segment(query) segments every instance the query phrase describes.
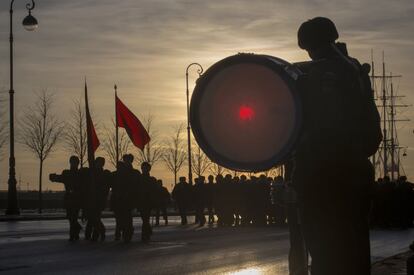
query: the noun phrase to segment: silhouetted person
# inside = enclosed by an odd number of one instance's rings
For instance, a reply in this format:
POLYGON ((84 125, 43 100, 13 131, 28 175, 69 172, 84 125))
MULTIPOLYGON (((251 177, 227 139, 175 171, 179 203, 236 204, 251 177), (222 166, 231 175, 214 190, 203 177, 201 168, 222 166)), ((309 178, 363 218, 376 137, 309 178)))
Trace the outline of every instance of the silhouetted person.
POLYGON ((121 237, 124 242, 130 242, 132 238, 134 229, 133 230, 132 210, 135 206, 134 199, 134 178, 132 177, 127 165, 123 162, 119 161, 117 164, 117 170, 113 174, 112 188, 111 201, 111 207, 114 212, 115 217, 116 221, 116 225, 115 240, 119 240, 121 237))
POLYGON ((167 207, 170 202, 170 195, 167 189, 163 185, 162 180, 157 180, 157 185, 155 199, 155 216, 156 220, 155 225, 159 225, 160 214, 162 214, 164 221, 165 225, 168 225, 168 222, 167 207))
POLYGON ((150 175, 151 165, 147 162, 143 162, 141 165, 142 176, 141 180, 140 197, 140 205, 139 210, 141 214, 142 224, 141 240, 144 242, 149 242, 152 234, 152 230, 150 222, 151 211, 154 206, 157 187, 156 179, 150 175))
POLYGON ((273 193, 274 213, 275 223, 278 225, 283 225, 285 224, 286 216, 286 211, 285 204, 283 200, 285 192, 285 187, 286 189, 285 183, 283 177, 279 176, 275 177, 273 185, 273 193))
POLYGON ((208 181, 206 185, 206 206, 208 210, 208 222, 209 224, 213 224, 215 220, 214 217, 214 194, 215 190, 214 177, 211 175, 208 176, 208 181))
POLYGON ((86 209, 87 223, 86 227, 85 232, 86 239, 90 239, 93 241, 100 239, 101 241, 105 240, 105 227, 101 219, 101 215, 103 210, 105 209, 110 186, 111 178, 111 173, 107 170, 104 169, 105 159, 101 157, 96 157, 94 165, 94 171, 88 170, 89 174, 87 178, 87 182, 83 182, 87 186, 86 209))
POLYGON ((255 206, 256 208, 255 201, 255 196, 253 195, 255 191, 255 187, 257 179, 257 177, 251 175, 250 179, 247 180, 243 189, 243 196, 245 203, 245 216, 242 220, 242 224, 245 225, 249 225, 252 223, 255 212, 255 206))
POLYGON ((79 170, 81 180, 82 194, 82 220, 85 221, 86 219, 86 224, 84 233, 85 235, 85 240, 91 240, 93 228, 93 223, 94 223, 93 219, 94 215, 93 211, 95 210, 96 201, 95 190, 95 186, 92 179, 92 170, 88 167, 84 167, 79 170))
POLYGON ((232 212, 234 216, 234 225, 236 226, 240 225, 241 221, 241 208, 243 204, 243 202, 241 196, 240 183, 240 179, 238 176, 234 176, 232 181, 231 202, 232 208, 232 212))
POLYGON ((397 220, 397 226, 403 229, 409 228, 413 226, 413 214, 414 194, 413 185, 407 181, 406 176, 402 176, 398 179, 395 191, 395 202, 396 206, 395 207, 396 213, 394 213, 397 220))
POLYGON ((142 175, 141 172, 133 167, 134 156, 131 154, 124 154, 122 158, 131 180, 133 184, 133 193, 134 199, 138 204, 139 202, 139 195, 142 175))
POLYGON ((131 201, 133 208, 137 208, 139 212, 140 211, 142 200, 142 195, 143 197, 142 190, 142 176, 141 172, 133 167, 134 156, 131 154, 126 154, 122 156, 122 158, 124 163, 127 171, 128 178, 130 182, 131 186, 130 187, 131 192, 130 197, 131 195, 131 201))
POLYGON ((218 204, 220 209, 219 225, 224 226, 232 226, 234 222, 234 217, 233 213, 234 205, 234 197, 232 191, 232 177, 230 174, 226 174, 224 178, 220 182, 219 187, 217 191, 218 204))
POLYGON ((180 177, 179 182, 175 185, 173 190, 172 192, 172 196, 175 202, 179 212, 179 214, 181 218, 181 224, 185 226, 188 222, 187 221, 187 213, 189 205, 189 201, 191 192, 191 186, 186 182, 186 178, 184 177, 180 177))
POLYGON ((302 227, 306 245, 312 258, 312 274, 356 274, 370 274, 370 252, 368 218, 370 188, 374 181, 374 171, 368 157, 375 153, 381 140, 381 133, 379 115, 374 102, 369 77, 369 67, 348 56, 345 44, 335 44, 338 34, 334 23, 326 18, 318 17, 303 23, 298 30, 298 45, 307 51, 313 62, 303 65, 301 69, 306 72, 306 76, 299 82, 303 107, 303 124, 302 137, 295 153, 295 166, 292 179, 300 201, 302 227))
POLYGON ((383 215, 381 214, 383 211, 381 208, 383 207, 382 190, 381 192, 382 186, 382 178, 378 178, 374 185, 372 189, 373 199, 370 217, 370 225, 371 227, 382 226, 383 222, 383 215))
POLYGON ((252 213, 253 213, 252 220, 253 225, 266 225, 266 211, 267 207, 270 197, 270 191, 268 186, 267 179, 264 175, 262 175, 254 182, 252 192, 251 194, 253 202, 253 206, 252 213))
POLYGON ((79 233, 82 228, 78 221, 79 213, 81 206, 82 195, 81 182, 78 169, 79 163, 79 158, 76 156, 71 156, 69 160, 70 165, 70 169, 61 171, 63 172, 59 175, 55 174, 49 174, 50 181, 63 183, 65 188, 64 202, 64 206, 66 211, 66 215, 69 222, 70 227, 69 234, 69 241, 79 240, 79 233))
POLYGON ((396 187, 395 182, 391 181, 389 176, 385 176, 383 179, 384 204, 384 215, 385 227, 387 228, 391 227, 395 225, 395 218, 393 214, 395 213, 395 189, 396 187))
POLYGON ((249 181, 245 175, 242 175, 240 178, 238 190, 239 194, 239 198, 241 205, 239 206, 240 208, 239 212, 240 210, 241 225, 245 225, 250 223, 250 218, 249 220, 247 201, 248 203, 248 185, 249 181))
POLYGON ((194 198, 194 202, 196 215, 196 219, 198 222, 200 226, 204 226, 206 219, 204 213, 204 211, 206 203, 206 187, 204 181, 205 181, 205 177, 201 176, 201 177, 195 179, 195 184, 193 188, 194 192, 193 191, 194 198))
POLYGON ((217 223, 219 226, 224 225, 224 217, 223 219, 224 211, 224 206, 226 203, 225 198, 223 195, 223 185, 224 179, 222 175, 217 175, 216 178, 216 185, 214 195, 214 203, 215 211, 217 218, 217 223))

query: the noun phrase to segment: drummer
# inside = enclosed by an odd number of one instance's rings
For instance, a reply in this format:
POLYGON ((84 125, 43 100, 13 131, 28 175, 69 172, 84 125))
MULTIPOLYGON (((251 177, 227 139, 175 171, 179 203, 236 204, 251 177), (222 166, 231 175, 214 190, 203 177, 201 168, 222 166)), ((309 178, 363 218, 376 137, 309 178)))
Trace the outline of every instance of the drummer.
POLYGON ((345 43, 334 43, 338 38, 338 32, 333 22, 327 18, 317 17, 302 24, 298 31, 298 46, 307 51, 313 61, 308 68, 307 76, 303 84, 302 99, 304 111, 304 124, 301 142, 296 150, 294 171, 291 179, 298 194, 303 231, 306 245, 312 259, 312 274, 324 275, 339 274, 370 274, 370 252, 368 218, 369 203, 368 196, 369 187, 374 182, 373 168, 368 159, 378 148, 381 138, 380 120, 373 98, 367 70, 355 59, 348 56, 345 43))

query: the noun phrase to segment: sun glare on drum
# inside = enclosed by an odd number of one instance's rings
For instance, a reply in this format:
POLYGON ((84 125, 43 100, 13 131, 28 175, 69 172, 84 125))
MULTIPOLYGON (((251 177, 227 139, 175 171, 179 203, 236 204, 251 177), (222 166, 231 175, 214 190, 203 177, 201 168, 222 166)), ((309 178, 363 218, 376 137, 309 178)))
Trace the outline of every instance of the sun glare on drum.
POLYGON ((244 105, 242 105, 239 109, 239 118, 242 120, 252 120, 254 116, 254 111, 251 107, 244 105))

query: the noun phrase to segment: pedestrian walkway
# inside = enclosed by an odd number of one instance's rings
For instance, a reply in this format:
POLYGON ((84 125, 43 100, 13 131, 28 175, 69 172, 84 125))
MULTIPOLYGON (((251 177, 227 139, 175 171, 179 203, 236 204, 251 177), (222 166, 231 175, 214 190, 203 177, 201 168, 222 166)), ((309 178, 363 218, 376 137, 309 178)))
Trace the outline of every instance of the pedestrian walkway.
MULTIPOLYGON (((17 221, 25 221, 48 220, 59 220, 66 219, 66 214, 65 210, 61 209, 54 210, 47 210, 40 214, 35 210, 23 210, 20 215, 5 215, 4 211, 0 211, 0 222, 17 221)), ((103 211, 102 218, 113 218, 114 216, 112 211, 103 211)), ((168 216, 176 216, 179 214, 175 211, 169 210, 168 216)), ((139 213, 134 212, 133 215, 135 217, 139 216, 139 213)), ((193 212, 189 212, 189 214, 193 215, 193 212)))
POLYGON ((407 274, 406 264, 407 258, 413 255, 414 253, 410 251, 408 251, 385 259, 380 261, 373 264, 372 269, 372 275, 403 275, 407 274))
POLYGON ((24 221, 45 220, 54 220, 65 219, 66 215, 65 211, 66 210, 60 209, 53 210, 49 209, 47 210, 46 210, 42 213, 41 214, 36 211, 38 210, 22 210, 20 214, 21 215, 5 215, 4 211, 0 211, 0 222, 9 221, 24 221))

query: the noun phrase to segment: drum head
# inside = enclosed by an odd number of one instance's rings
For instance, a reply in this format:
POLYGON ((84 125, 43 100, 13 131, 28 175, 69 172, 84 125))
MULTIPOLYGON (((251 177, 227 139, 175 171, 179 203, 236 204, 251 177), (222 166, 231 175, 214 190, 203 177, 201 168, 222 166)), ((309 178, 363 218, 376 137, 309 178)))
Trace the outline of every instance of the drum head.
POLYGON ((198 80, 191 99, 190 112, 190 121, 194 136, 199 145, 209 158, 220 165, 233 170, 254 172, 267 170, 285 161, 292 150, 297 138, 301 120, 300 105, 293 77, 284 69, 291 64, 277 58, 262 55, 240 54, 222 60, 212 66, 198 80))

